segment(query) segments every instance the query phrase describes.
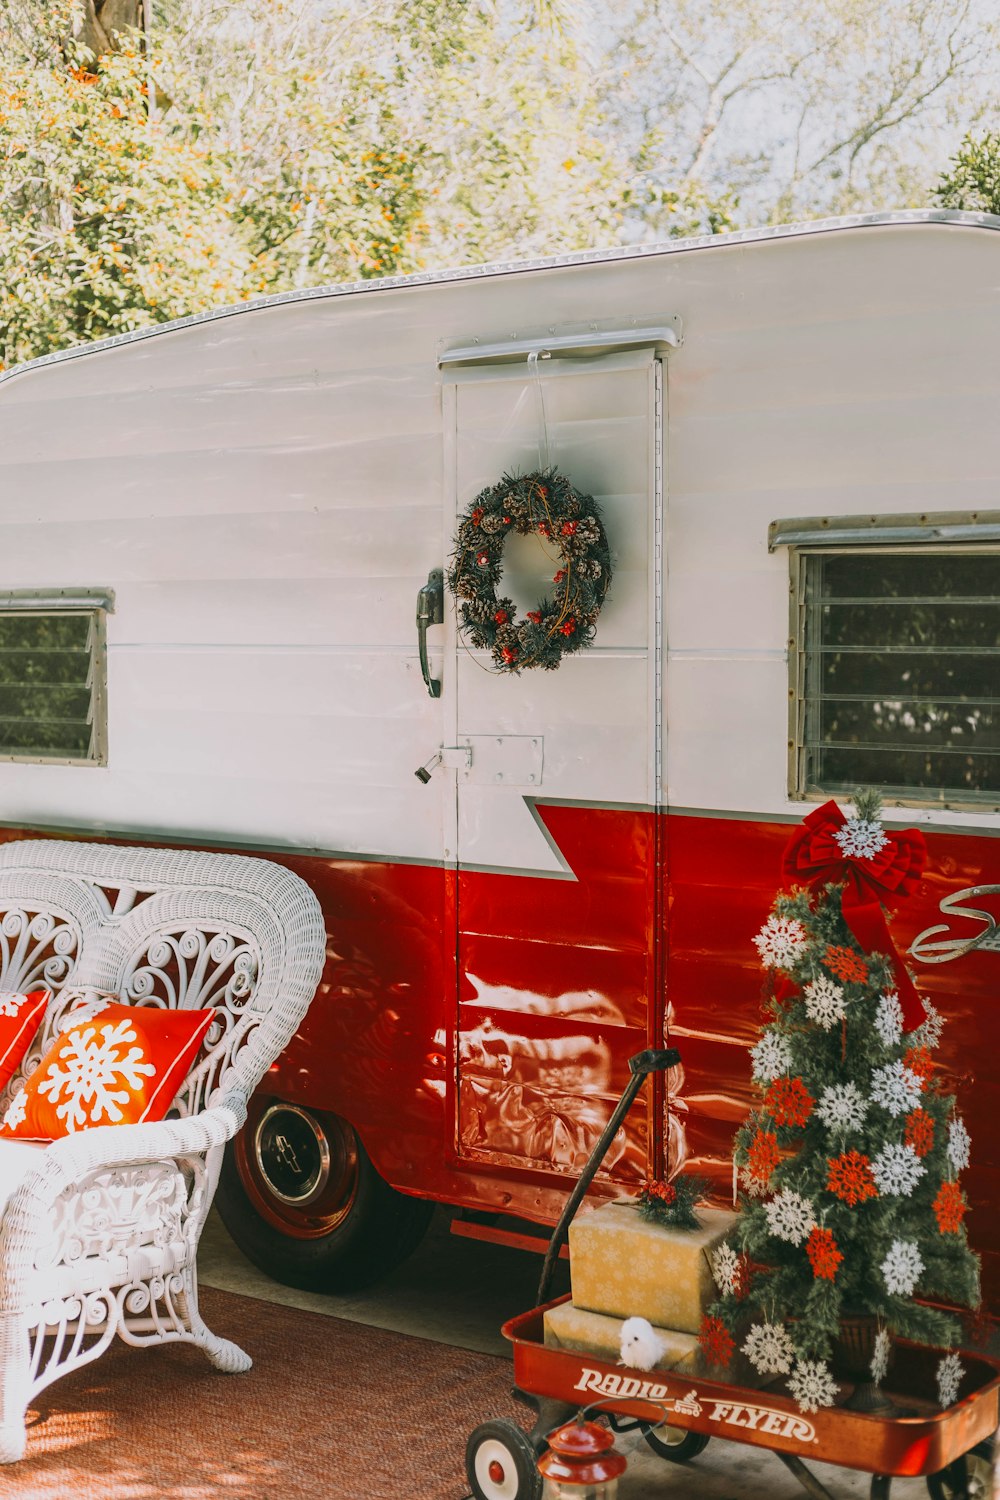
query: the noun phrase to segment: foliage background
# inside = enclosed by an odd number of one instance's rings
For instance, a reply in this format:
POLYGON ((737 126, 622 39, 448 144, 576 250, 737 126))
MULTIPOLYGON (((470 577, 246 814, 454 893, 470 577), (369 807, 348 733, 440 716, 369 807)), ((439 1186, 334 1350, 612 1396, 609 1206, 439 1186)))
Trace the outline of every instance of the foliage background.
POLYGON ((4 0, 0 10, 0 361, 7 365, 75 344, 267 293, 318 284, 845 212, 929 204, 996 210, 1000 198, 996 98, 997 15, 984 0, 770 0, 766 8, 742 0, 351 0, 147 0, 145 30, 142 0, 4 0))

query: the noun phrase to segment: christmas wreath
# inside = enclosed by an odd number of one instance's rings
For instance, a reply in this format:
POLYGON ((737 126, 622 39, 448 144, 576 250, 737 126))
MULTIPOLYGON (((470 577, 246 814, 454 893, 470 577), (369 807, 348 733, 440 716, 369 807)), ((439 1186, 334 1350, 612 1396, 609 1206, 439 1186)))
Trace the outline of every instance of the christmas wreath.
POLYGON ((498 671, 516 673, 528 667, 557 668, 563 657, 589 645, 611 580, 610 550, 598 507, 592 497, 580 494, 555 468, 522 476, 506 476, 477 495, 459 524, 448 583, 459 602, 460 624, 474 647, 490 650, 498 671), (512 531, 524 535, 534 533, 551 542, 558 556, 553 594, 519 620, 512 599, 500 595, 503 547, 512 531))

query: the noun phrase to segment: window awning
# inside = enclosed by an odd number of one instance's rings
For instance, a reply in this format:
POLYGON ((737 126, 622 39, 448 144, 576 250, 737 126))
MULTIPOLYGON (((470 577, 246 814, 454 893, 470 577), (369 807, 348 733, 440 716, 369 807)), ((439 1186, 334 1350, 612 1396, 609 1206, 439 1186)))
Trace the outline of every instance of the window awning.
POLYGON ((829 517, 810 517, 774 520, 768 528, 768 550, 773 551, 782 546, 793 546, 801 548, 838 547, 857 545, 925 545, 943 542, 964 543, 1000 542, 1000 511, 952 512, 829 517))

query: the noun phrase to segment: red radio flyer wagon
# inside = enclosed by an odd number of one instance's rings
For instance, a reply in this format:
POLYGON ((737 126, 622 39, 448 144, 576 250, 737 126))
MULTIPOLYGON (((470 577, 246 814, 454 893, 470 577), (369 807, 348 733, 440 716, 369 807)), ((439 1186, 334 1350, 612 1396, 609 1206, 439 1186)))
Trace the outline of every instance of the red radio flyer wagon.
MULTIPOLYGON (((900 1340, 893 1378, 885 1390, 893 1404, 889 1414, 863 1412, 836 1405, 808 1412, 783 1391, 780 1376, 762 1387, 744 1387, 724 1379, 655 1369, 647 1373, 613 1364, 589 1353, 544 1344, 544 1313, 569 1298, 544 1300, 555 1262, 573 1216, 647 1073, 674 1066, 680 1057, 673 1049, 644 1052, 629 1060, 632 1077, 565 1208, 549 1244, 536 1307, 509 1320, 501 1331, 512 1342, 516 1396, 536 1412, 536 1422, 529 1433, 507 1420, 486 1421, 472 1432, 466 1450, 467 1475, 475 1500, 539 1500, 543 1484, 535 1460, 545 1449, 547 1436, 577 1413, 605 1416, 613 1432, 640 1430, 651 1448, 666 1460, 685 1464, 703 1451, 711 1436, 771 1450, 815 1500, 835 1500, 831 1492, 808 1467, 808 1459, 872 1474, 870 1500, 888 1500, 893 1477, 925 1477, 931 1500, 987 1500, 993 1494, 992 1451, 1000 1398, 1000 1363, 981 1355, 962 1353, 969 1393, 944 1410, 926 1394, 934 1389, 934 1367, 942 1351, 900 1340)), ((852 1386, 842 1383, 840 1401, 850 1399, 852 1386)))

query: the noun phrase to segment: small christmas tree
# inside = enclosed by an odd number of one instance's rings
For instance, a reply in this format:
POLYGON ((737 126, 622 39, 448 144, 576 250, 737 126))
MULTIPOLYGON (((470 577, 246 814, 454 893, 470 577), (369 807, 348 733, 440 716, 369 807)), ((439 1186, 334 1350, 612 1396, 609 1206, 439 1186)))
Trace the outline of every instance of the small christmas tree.
MULTIPOLYGON (((879 797, 874 793, 858 795, 855 817, 847 821, 833 803, 811 816, 833 852, 817 863, 822 883, 778 895, 765 925, 754 940, 769 980, 764 1006, 769 1020, 751 1054, 753 1079, 764 1096, 737 1133, 733 1160, 743 1189, 740 1223, 712 1265, 722 1295, 705 1322, 703 1346, 717 1355, 735 1338, 759 1372, 788 1375, 788 1387, 805 1411, 832 1403, 838 1389, 827 1364, 845 1316, 868 1315, 875 1320, 872 1377, 876 1385, 885 1373, 892 1335, 951 1347, 960 1332, 956 1318, 915 1300, 916 1295, 975 1306, 979 1299, 978 1258, 969 1250, 963 1220, 967 1204, 957 1176, 969 1161, 969 1137, 952 1098, 938 1086, 933 1054, 941 1036, 942 1018, 927 1001, 919 1004, 886 931, 882 952, 866 951, 851 928, 872 929, 856 919, 856 908, 880 886, 875 871, 904 868, 909 851, 923 847, 918 835, 887 835, 879 820, 879 797)), ((939 1365, 939 1400, 952 1403, 962 1371, 954 1354, 939 1365)), ((914 884, 923 856, 911 859, 914 884)))

